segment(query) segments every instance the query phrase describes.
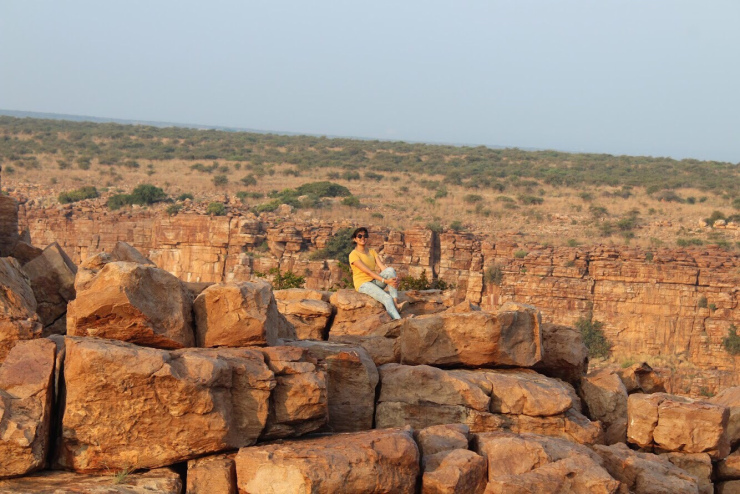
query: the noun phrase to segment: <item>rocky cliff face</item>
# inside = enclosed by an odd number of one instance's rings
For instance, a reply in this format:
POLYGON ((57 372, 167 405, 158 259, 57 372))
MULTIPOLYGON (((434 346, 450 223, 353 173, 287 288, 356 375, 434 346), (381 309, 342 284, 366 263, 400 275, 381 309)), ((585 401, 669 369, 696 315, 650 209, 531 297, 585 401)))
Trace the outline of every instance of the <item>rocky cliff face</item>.
MULTIPOLYGON (((732 324, 740 325, 737 291, 740 261, 737 255, 713 248, 682 250, 657 249, 651 252, 625 247, 597 246, 556 249, 507 238, 460 233, 437 234, 425 229, 412 229, 402 232, 371 228, 371 244, 380 247, 387 262, 395 266, 400 274, 442 279, 455 285, 455 299, 467 299, 487 309, 495 309, 509 300, 538 306, 547 322, 570 325, 591 313, 594 321, 600 321, 617 357, 625 360, 647 356, 660 356, 683 370, 672 381, 675 392, 698 394, 740 384, 740 358, 728 354, 721 344, 732 324)), ((306 288, 329 289, 338 285, 345 275, 336 261, 310 261, 306 254, 325 246, 332 234, 342 227, 355 226, 345 222, 263 221, 255 217, 213 217, 198 215, 178 215, 173 217, 147 210, 112 213, 83 209, 27 209, 20 207, 19 229, 29 231, 33 245, 42 246, 57 241, 76 264, 95 252, 110 251, 119 240, 132 244, 162 268, 187 281, 213 282, 250 280, 254 272, 267 272, 276 266, 306 276, 306 288)))

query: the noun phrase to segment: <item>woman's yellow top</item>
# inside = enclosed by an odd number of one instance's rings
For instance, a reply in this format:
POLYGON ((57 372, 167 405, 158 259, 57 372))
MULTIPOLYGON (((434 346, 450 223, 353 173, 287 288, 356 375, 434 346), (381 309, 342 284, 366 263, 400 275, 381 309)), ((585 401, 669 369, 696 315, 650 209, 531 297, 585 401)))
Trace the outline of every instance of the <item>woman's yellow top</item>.
POLYGON ((358 260, 362 261, 371 271, 376 271, 376 267, 375 256, 377 255, 373 249, 369 249, 368 253, 366 254, 361 253, 355 249, 349 255, 349 262, 352 269, 353 279, 353 283, 356 290, 363 284, 369 281, 373 281, 372 277, 355 266, 353 263, 358 260))

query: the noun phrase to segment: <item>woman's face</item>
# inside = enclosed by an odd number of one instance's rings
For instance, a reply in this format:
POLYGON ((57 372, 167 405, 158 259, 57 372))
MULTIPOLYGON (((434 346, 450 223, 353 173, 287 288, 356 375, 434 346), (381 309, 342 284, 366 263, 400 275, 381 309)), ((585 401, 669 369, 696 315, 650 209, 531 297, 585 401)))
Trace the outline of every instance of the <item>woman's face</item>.
POLYGON ((359 232, 355 238, 354 239, 357 246, 364 247, 368 242, 368 234, 365 232, 359 232))

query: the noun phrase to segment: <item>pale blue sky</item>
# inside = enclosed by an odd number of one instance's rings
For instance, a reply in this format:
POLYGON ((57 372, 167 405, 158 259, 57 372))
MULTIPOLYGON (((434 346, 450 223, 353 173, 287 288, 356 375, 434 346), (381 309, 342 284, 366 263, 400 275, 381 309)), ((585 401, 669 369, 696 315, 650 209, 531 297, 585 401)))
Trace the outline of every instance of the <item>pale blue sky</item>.
POLYGON ((0 109, 60 113, 129 119, 243 127, 279 131, 433 142, 482 144, 580 151, 740 161, 740 1, 641 0, 377 1, 129 1, 54 1, 0 0, 0 109))

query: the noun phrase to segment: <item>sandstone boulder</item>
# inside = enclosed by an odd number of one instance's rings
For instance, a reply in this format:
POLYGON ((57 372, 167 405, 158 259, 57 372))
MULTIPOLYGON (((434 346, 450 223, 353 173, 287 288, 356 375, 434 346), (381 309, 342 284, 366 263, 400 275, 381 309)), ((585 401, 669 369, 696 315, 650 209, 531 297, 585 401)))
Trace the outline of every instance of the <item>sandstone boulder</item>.
POLYGON ((71 336, 93 336, 124 341, 157 348, 171 349, 195 346, 192 324, 192 301, 188 292, 180 280, 166 271, 147 265, 121 261, 106 263, 88 283, 76 283, 77 291, 76 299, 69 303, 67 315, 67 333, 71 336))
POLYGON ((664 455, 670 462, 696 478, 698 485, 700 494, 714 494, 714 489, 712 481, 712 476, 713 468, 712 461, 708 454, 704 453, 675 453, 671 452, 664 455))
POLYGON ((110 253, 111 258, 115 261, 119 261, 132 262, 145 265, 156 266, 155 263, 146 257, 134 247, 127 243, 119 240, 114 246, 110 253))
POLYGON ((295 341, 288 344, 307 350, 310 356, 318 360, 326 369, 329 417, 327 429, 332 432, 352 432, 372 429, 375 409, 375 397, 379 376, 377 368, 363 347, 315 341, 295 341))
POLYGON ((624 369, 619 369, 617 371, 627 390, 630 394, 634 392, 653 393, 664 392, 666 391, 663 377, 658 374, 648 363, 642 362, 630 366, 624 369))
POLYGON ((381 303, 376 301, 369 296, 350 289, 337 290, 330 298, 330 303, 335 307, 336 311, 330 332, 339 335, 346 334, 345 329, 358 323, 361 324, 374 316, 382 316, 385 323, 391 320, 384 307, 381 303))
POLYGON ((444 291, 436 289, 428 290, 407 290, 399 294, 399 300, 408 302, 408 307, 404 310, 404 314, 425 315, 436 313, 451 309, 455 305, 455 295, 453 291, 444 291))
POLYGON ((532 366, 541 360, 541 335, 539 331, 539 313, 526 308, 517 308, 509 307, 495 315, 487 312, 444 313, 427 317, 407 319, 401 327, 401 358, 404 363, 443 366, 490 367, 498 365, 509 365, 523 367, 532 366))
POLYGON ((215 455, 188 461, 187 468, 187 481, 186 492, 189 494, 237 494, 237 488, 235 464, 234 458, 235 454, 228 455, 215 455))
POLYGON ((328 324, 333 312, 333 307, 327 302, 328 297, 323 293, 318 291, 305 289, 288 289, 274 291, 278 311, 295 327, 297 339, 325 340, 328 332, 328 324))
POLYGON ((740 480, 734 480, 732 481, 721 482, 716 485, 716 494, 740 494, 740 480))
POLYGON ((596 445, 593 450, 602 457, 606 469, 613 477, 621 482, 632 492, 636 494, 695 494, 699 492, 697 479, 674 465, 666 459, 654 454, 632 451, 624 443, 618 443, 610 446, 596 445))
POLYGON ((719 480, 740 480, 740 448, 719 462, 717 464, 716 473, 719 480))
POLYGON ((23 240, 19 240, 16 244, 10 255, 10 256, 16 258, 22 266, 38 257, 43 253, 42 249, 38 248, 23 240))
POLYGON ((486 459, 472 451, 465 449, 454 449, 425 456, 422 462, 423 467, 421 494, 481 494, 485 491, 487 480, 487 474, 486 459))
POLYGON ((581 377, 586 374, 588 367, 588 351, 578 330, 571 327, 546 323, 542 327, 542 360, 534 366, 535 370, 551 377, 556 377, 575 385, 579 384, 581 377))
POLYGON ((179 474, 168 468, 161 468, 142 473, 130 473, 126 470, 117 470, 102 476, 81 475, 76 473, 59 471, 47 471, 24 477, 0 481, 0 494, 30 493, 45 494, 74 493, 107 494, 149 494, 154 492, 162 494, 181 494, 183 485, 179 474))
POLYGON ((692 453, 707 453, 715 459, 721 459, 728 455, 730 450, 727 429, 729 417, 729 409, 723 406, 700 402, 663 393, 650 394, 652 395, 636 394, 630 395, 628 401, 628 441, 643 448, 657 447, 665 451, 692 453))
POLYGON ((565 493, 575 492, 590 493, 614 493, 618 491, 619 482, 615 481, 603 467, 601 459, 588 448, 565 440, 533 434, 523 434, 519 435, 505 432, 493 432, 475 434, 475 450, 487 460, 488 485, 485 493, 537 493, 542 492, 565 493))
POLYGON ((0 258, 0 364, 8 353, 18 341, 32 339, 41 337, 42 327, 36 314, 37 303, 28 279, 15 259, 11 258, 0 258))
MULTIPOLYGON (((42 324, 47 328, 57 320, 61 319, 64 323, 63 317, 67 310, 67 304, 75 298, 74 280, 77 268, 60 246, 55 242, 46 247, 40 255, 23 266, 23 271, 28 277, 37 302, 37 313, 42 324)), ((61 327, 61 335, 66 331, 66 324, 61 327)))
POLYGON ((470 432, 469 427, 463 424, 445 424, 441 425, 428 427, 414 432, 414 437, 421 453, 422 457, 433 455, 437 453, 459 449, 468 449, 470 432))
POLYGON ((730 415, 728 425, 728 436, 731 444, 734 447, 740 444, 740 386, 725 389, 715 396, 707 400, 711 403, 723 406, 728 407, 730 411, 730 415))
POLYGON ((301 348, 291 347, 269 347, 261 349, 268 367, 275 375, 276 385, 270 396, 270 411, 265 429, 260 439, 275 439, 302 435, 316 430, 325 425, 328 419, 328 408, 326 374, 323 369, 319 369, 315 359, 311 359, 307 351, 301 348))
POLYGON ((298 492, 360 492, 368 494, 375 493, 415 493, 419 471, 419 452, 409 430, 388 429, 346 434, 339 434, 321 438, 244 448, 236 456, 237 479, 240 492, 259 493, 298 492))
POLYGON ((403 319, 394 321, 385 313, 371 316, 367 319, 345 327, 340 331, 335 330, 333 324, 329 333, 329 341, 356 346, 360 346, 365 349, 377 366, 389 363, 399 363, 401 359, 401 343, 400 339, 401 329, 407 321, 403 319))
POLYGON ((420 428, 443 424, 458 423, 467 425, 472 432, 499 430, 510 430, 516 432, 535 432, 557 436, 588 444, 602 441, 600 424, 592 422, 572 408, 572 399, 564 383, 526 370, 447 370, 424 365, 414 366, 387 364, 379 368, 381 381, 380 392, 376 408, 376 427, 400 427, 405 425, 420 428))
POLYGON ((0 459, 0 478, 24 475, 44 468, 49 450, 54 388, 54 373, 56 345, 45 338, 18 342, 9 352, 4 362, 0 366, 0 459))
POLYGON ((605 444, 613 444, 617 442, 626 442, 627 424, 627 404, 628 394, 618 374, 613 371, 604 369, 591 372, 581 380, 580 393, 582 399, 588 410, 588 415, 594 420, 602 421, 605 431, 605 444))
POLYGON ((275 387, 275 378, 265 363, 261 352, 250 349, 188 349, 169 352, 112 340, 67 337, 64 372, 66 395, 58 462, 63 467, 84 473, 135 468, 153 468, 187 460, 195 457, 253 444, 261 434, 268 419, 270 391, 275 387))
POLYGON ((90 256, 82 261, 78 268, 75 280, 75 289, 79 291, 86 288, 88 284, 92 281, 101 269, 107 264, 113 262, 132 262, 138 264, 156 267, 154 263, 143 255, 137 250, 127 243, 119 241, 114 246, 110 252, 100 252, 90 256))
POLYGON ((217 283, 205 289, 195 300, 194 304, 196 327, 197 346, 206 347, 226 346, 231 347, 276 345, 278 338, 287 336, 283 327, 289 324, 279 312, 270 285, 265 282, 217 283))

